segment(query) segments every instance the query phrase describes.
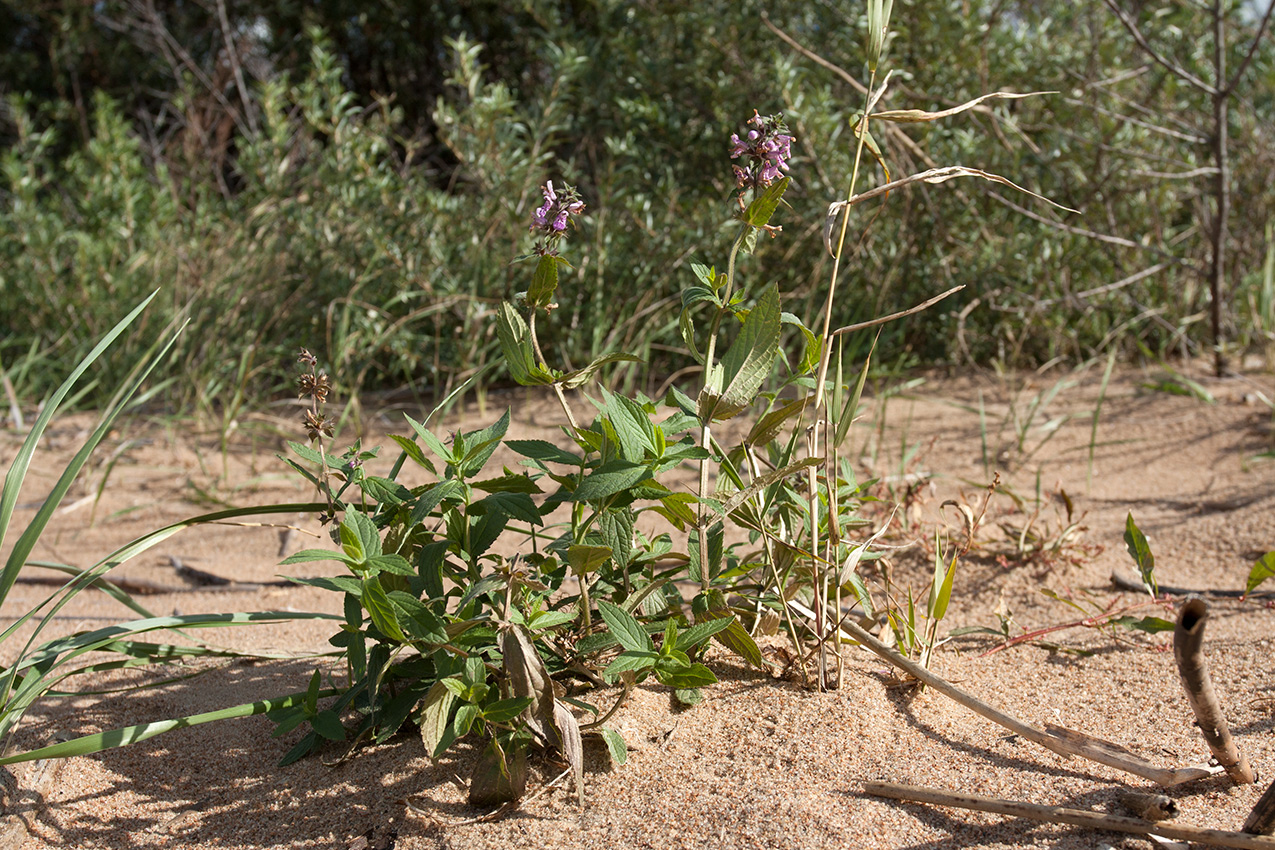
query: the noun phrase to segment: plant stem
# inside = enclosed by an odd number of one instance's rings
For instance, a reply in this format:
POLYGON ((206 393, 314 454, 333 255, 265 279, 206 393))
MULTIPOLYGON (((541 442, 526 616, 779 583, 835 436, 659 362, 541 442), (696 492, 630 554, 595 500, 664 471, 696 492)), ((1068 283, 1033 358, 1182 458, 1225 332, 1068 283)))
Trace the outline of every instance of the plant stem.
MULTIPOLYGON (((730 302, 734 290, 736 261, 739 250, 752 227, 744 223, 732 246, 728 260, 727 279, 720 307, 714 315, 708 339, 704 367, 706 387, 711 377, 721 319, 730 302)), ((700 461, 698 517, 697 517, 701 591, 706 592, 709 588, 710 577, 706 561, 708 549, 707 534, 707 508, 704 501, 708 493, 708 463, 706 459, 700 461)), ((711 415, 702 424, 700 445, 707 451, 711 451, 711 415)))
MULTIPOLYGON (((530 311, 528 326, 530 339, 537 361, 543 368, 547 363, 539 344, 536 329, 537 310, 533 307, 530 311)), ((552 386, 556 396, 570 426, 574 432, 578 432, 580 428, 572 412, 567 403, 561 385, 555 381, 552 386)))

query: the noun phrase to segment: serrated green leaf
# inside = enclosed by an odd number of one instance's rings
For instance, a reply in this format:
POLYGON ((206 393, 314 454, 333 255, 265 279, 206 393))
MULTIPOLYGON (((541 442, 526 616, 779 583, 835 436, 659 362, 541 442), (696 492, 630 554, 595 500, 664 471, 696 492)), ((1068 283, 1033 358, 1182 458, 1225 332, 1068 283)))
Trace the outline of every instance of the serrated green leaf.
POLYGON ((745 221, 754 228, 760 228, 768 224, 779 204, 788 186, 790 178, 784 177, 774 182, 749 204, 744 214, 745 221))
POLYGON ((559 259, 551 254, 544 254, 539 260, 533 276, 533 280, 525 299, 530 308, 545 308, 551 304, 559 281, 559 259))
POLYGON ((528 697, 515 697, 497 701, 483 708, 481 713, 485 720, 496 723, 506 723, 518 716, 534 701, 528 697))
POLYGON ((577 575, 583 575, 595 570, 612 557, 612 551, 609 547, 580 544, 573 544, 568 547, 567 554, 567 560, 577 575))
POLYGON ((777 286, 772 284, 763 293, 745 321, 739 336, 730 347, 720 364, 722 389, 719 396, 712 391, 712 375, 708 376, 707 385, 697 406, 698 413, 704 421, 729 419, 753 402, 764 381, 769 375, 778 352, 781 331, 780 314, 780 300, 777 286))
POLYGON ((582 458, 543 440, 507 440, 504 445, 517 453, 526 457, 545 462, 577 466, 582 463, 582 458))
POLYGON ((715 675, 704 665, 696 663, 676 670, 657 670, 657 677, 662 684, 677 689, 691 689, 712 684, 717 682, 715 675))
POLYGON ((676 648, 681 651, 688 652, 713 636, 726 629, 736 622, 732 614, 716 619, 708 619, 689 628, 676 637, 676 648))
POLYGON ((623 362, 630 362, 639 363, 646 362, 641 358, 634 355, 622 353, 612 353, 598 357, 582 368, 563 375, 558 381, 565 389, 576 389, 587 383, 601 367, 612 363, 623 362))
POLYGON ((399 625, 389 598, 378 578, 370 577, 362 581, 362 602, 377 629, 388 638, 400 643, 406 643, 407 639, 399 625))
POLYGON ((415 576, 417 573, 403 556, 396 554, 384 554, 371 557, 364 562, 363 567, 368 571, 368 575, 373 575, 382 572, 405 576, 415 576))
POLYGON ((627 651, 652 652, 655 646, 646 631, 633 616, 619 607, 601 599, 598 603, 599 613, 614 636, 627 651))
POLYGON ((400 435, 392 434, 389 438, 400 446, 405 455, 418 465, 428 470, 432 473, 437 474, 436 469, 433 464, 425 455, 420 446, 408 438, 400 435))
POLYGON ((449 725, 451 711, 457 697, 446 685, 447 680, 435 681, 420 703, 419 722, 421 736, 426 754, 433 759, 441 755, 440 744, 444 741, 449 725))
POLYGON ((660 656, 657 652, 651 651, 626 650, 616 657, 603 671, 605 677, 612 678, 623 672, 636 672, 652 668, 660 656))
POLYGON ((608 462, 594 470, 583 479, 572 495, 574 501, 598 501, 617 494, 637 485, 651 477, 651 471, 644 465, 616 459, 608 462))
POLYGON ((528 328, 522 317, 512 305, 504 301, 497 310, 497 333, 503 357, 512 378, 520 385, 529 386, 551 384, 555 378, 537 362, 532 349, 528 328))
POLYGON ((405 419, 421 441, 429 450, 446 462, 453 463, 456 459, 451 450, 444 444, 424 425, 405 413, 405 419))
POLYGON ((687 688, 683 689, 676 689, 674 695, 678 702, 687 706, 693 706, 699 704, 703 699, 702 694, 698 688, 687 688))
POLYGON ((380 504, 385 504, 396 506, 411 501, 413 497, 411 491, 402 485, 385 478, 374 476, 367 476, 362 483, 363 493, 380 504))
POLYGON ((280 565, 289 565, 299 563, 326 561, 337 561, 348 565, 356 562, 343 552, 317 549, 305 549, 297 552, 281 561, 280 565))

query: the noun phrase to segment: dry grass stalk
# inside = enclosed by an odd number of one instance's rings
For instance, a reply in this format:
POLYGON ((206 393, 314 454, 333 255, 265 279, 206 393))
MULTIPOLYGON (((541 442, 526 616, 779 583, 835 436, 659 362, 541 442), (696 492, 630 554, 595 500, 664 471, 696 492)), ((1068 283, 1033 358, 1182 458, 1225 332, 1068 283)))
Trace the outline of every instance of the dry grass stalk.
POLYGON ((1187 601, 1180 610, 1174 634, 1174 653, 1182 683, 1199 726, 1213 756, 1234 782, 1249 785, 1255 781, 1255 774, 1244 756, 1238 751, 1217 698, 1202 650, 1203 633, 1208 617, 1208 606, 1202 599, 1194 598, 1187 601))
POLYGON ((995 813, 1053 823, 1062 823, 1091 828, 1141 835, 1154 835, 1201 844, 1250 850, 1275 850, 1275 839, 1245 833, 1152 821, 1129 817, 1069 808, 998 799, 971 794, 960 794, 893 783, 864 782, 864 790, 871 794, 906 801, 927 803, 995 813))
POLYGON ((1245 821, 1242 830, 1246 833, 1268 835, 1275 831, 1275 782, 1273 782, 1259 800, 1245 821))
POLYGON ((1053 726, 1043 729, 1018 720, 952 685, 923 666, 911 661, 885 645, 855 623, 847 619, 841 624, 841 629, 879 657, 980 715, 1023 737, 1064 756, 1077 756, 1151 780, 1162 786, 1172 786, 1214 775, 1220 770, 1205 766, 1180 768, 1171 770, 1160 768, 1117 744, 1060 727, 1053 726))

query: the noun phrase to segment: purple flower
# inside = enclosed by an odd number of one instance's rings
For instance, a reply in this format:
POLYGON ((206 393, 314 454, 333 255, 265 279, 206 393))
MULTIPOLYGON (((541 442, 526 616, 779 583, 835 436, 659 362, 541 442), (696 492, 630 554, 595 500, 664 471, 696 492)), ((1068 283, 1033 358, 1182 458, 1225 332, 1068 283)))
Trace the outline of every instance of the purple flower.
POLYGON ((544 200, 543 204, 533 212, 533 222, 530 227, 531 231, 540 233, 542 237, 535 247, 535 253, 542 255, 556 253, 556 243, 565 232, 572 217, 579 215, 586 209, 574 187, 564 185, 556 191, 551 181, 547 181, 541 188, 544 200))
POLYGON ((737 134, 731 134, 729 153, 732 159, 746 157, 747 165, 733 165, 738 188, 759 190, 768 186, 790 169, 787 161, 791 156, 791 147, 794 137, 788 134, 782 114, 764 117, 755 111, 754 116, 746 121, 746 126, 754 128, 747 131, 743 139, 737 134))

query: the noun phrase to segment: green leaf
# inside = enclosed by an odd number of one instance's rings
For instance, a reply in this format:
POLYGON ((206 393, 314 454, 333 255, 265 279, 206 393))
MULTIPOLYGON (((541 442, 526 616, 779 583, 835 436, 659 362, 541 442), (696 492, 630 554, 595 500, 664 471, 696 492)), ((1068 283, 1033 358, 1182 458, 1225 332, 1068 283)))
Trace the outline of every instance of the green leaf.
POLYGON ((424 425, 405 413, 405 418, 410 426, 425 446, 437 456, 449 463, 454 463, 456 459, 452 452, 424 425))
POLYGON ((587 383, 602 366, 618 362, 631 362, 640 363, 644 362, 641 358, 633 355, 621 353, 613 353, 598 357, 582 368, 565 374, 559 379, 559 383, 566 389, 575 389, 587 383))
POLYGON ((780 314, 780 300, 777 286, 772 284, 763 293, 745 321, 740 334, 721 361, 722 384, 724 388, 719 396, 706 388, 701 394, 697 410, 702 421, 721 420, 731 418, 752 403, 766 378, 770 374, 778 349, 781 331, 780 314))
POLYGON ((357 597, 361 597, 362 591, 362 586, 359 580, 352 576, 335 576, 333 577, 299 578, 295 577, 288 577, 289 581, 300 585, 313 586, 337 592, 352 594, 357 597))
POLYGON ((1267 553, 1255 561, 1250 571, 1246 584, 1245 595, 1251 594, 1255 589, 1268 579, 1275 575, 1275 551, 1267 553))
POLYGON ((324 710, 317 713, 311 720, 311 725, 315 732, 325 739, 336 741, 343 741, 346 737, 346 731, 337 712, 330 710, 324 710))
POLYGON ((400 643, 407 643, 408 640, 399 626, 393 607, 384 588, 380 583, 379 579, 374 576, 362 580, 362 604, 368 611, 373 623, 380 632, 390 639, 400 643))
POLYGON ((619 607, 601 599, 598 603, 599 613, 614 636, 626 650, 635 651, 651 652, 654 648, 653 642, 639 622, 630 614, 619 607))
POLYGON ((677 636, 675 645, 678 650, 688 652, 711 637, 728 628, 736 622, 732 614, 716 619, 709 618, 686 630, 677 636))
POLYGON ((1154 575, 1155 561, 1154 556, 1145 537, 1136 524, 1130 511, 1127 517, 1126 527, 1124 538, 1128 550, 1138 568, 1143 583, 1153 598, 1158 595, 1158 588, 1154 575))
POLYGON ((457 696, 445 685, 449 680, 435 681, 420 704, 419 723, 422 740, 426 754, 432 758, 437 758, 441 753, 440 746, 444 741, 448 728, 451 711, 457 696))
POLYGON ((472 513, 478 514, 488 510, 495 510, 507 516, 518 519, 533 525, 539 525, 543 524, 543 519, 533 500, 527 494, 510 492, 495 492, 472 505, 470 509, 472 513))
POLYGON ((605 511, 599 518, 599 530, 604 543, 609 550, 618 567, 627 567, 633 559, 634 514, 629 508, 605 511))
POLYGON ((596 469, 583 479, 572 495, 574 501, 598 501, 622 492, 650 478, 651 471, 644 465, 618 459, 607 462, 596 469))
POLYGON ((1144 617, 1139 619, 1131 616, 1124 616, 1108 621, 1125 628, 1151 633, 1170 632, 1176 629, 1176 624, 1162 618, 1151 616, 1144 617))
POLYGON ((367 476, 362 483, 363 493, 378 503, 396 506, 411 501, 413 497, 410 490, 394 481, 381 477, 367 476))
POLYGON ((623 672, 636 672, 652 668, 661 655, 653 651, 640 651, 626 650, 616 657, 603 671, 605 677, 612 678, 623 672))
POLYGON ((623 766, 627 761, 627 746, 620 733, 604 726, 600 731, 614 765, 623 766))
POLYGON ((674 695, 678 702, 687 706, 693 706, 702 702, 702 694, 698 688, 686 688, 684 689, 676 689, 674 695))
POLYGON ((460 461, 460 469, 461 477, 468 478, 478 473, 494 452, 507 432, 511 417, 511 411, 508 407, 503 415, 494 423, 488 427, 464 434, 464 442, 467 447, 460 461))
MULTIPOLYGON (((91 754, 139 742, 169 731, 215 721, 265 714, 299 705, 306 696, 306 691, 281 697, 267 699, 189 716, 140 724, 84 736, 37 749, 0 758, 0 766, 41 759, 62 758, 91 754)), ((338 690, 319 692, 321 697, 337 695, 338 690)))
POLYGON ((773 183, 759 196, 750 203, 744 213, 744 220, 755 229, 767 225, 776 210, 789 183, 790 178, 784 177, 773 183))
POLYGON ((378 529, 372 519, 365 514, 355 509, 349 509, 340 525, 339 533, 343 550, 357 564, 361 564, 369 559, 380 555, 382 551, 378 529))
POLYGON ((473 488, 486 492, 493 493, 499 492, 506 493, 538 494, 543 492, 528 475, 515 473, 506 470, 504 475, 500 477, 472 483, 473 488))
POLYGON ((522 317, 514 307, 504 301, 497 310, 497 333, 504 361, 514 381, 521 385, 527 386, 551 384, 555 377, 537 362, 532 349, 528 328, 522 317))
POLYGON ((389 438, 400 446, 405 455, 418 465, 428 470, 432 473, 437 474, 436 468, 433 464, 425 455, 420 446, 413 441, 400 435, 392 434, 389 438))
POLYGON ((705 665, 696 663, 689 666, 674 670, 661 670, 657 672, 657 676, 662 684, 678 689, 692 689, 718 682, 715 676, 705 665))
POLYGON ((417 500, 413 508, 409 521, 409 528, 417 526, 443 501, 449 499, 462 499, 465 494, 465 484, 455 479, 449 479, 436 484, 422 494, 417 500))
POLYGON ((582 462, 582 458, 543 440, 508 440, 503 444, 520 455, 536 460, 573 466, 579 466, 582 462))
POLYGON ((323 561, 337 561, 349 565, 357 562, 344 553, 319 549, 305 549, 297 552, 281 561, 280 565, 288 565, 300 563, 323 561))
POLYGON ((567 561, 578 575, 584 575, 595 570, 612 557, 612 551, 609 547, 580 544, 573 544, 568 547, 567 554, 567 561))
POLYGON ((363 565, 370 575, 382 572, 406 576, 416 576, 416 572, 403 556, 396 554, 383 554, 368 558, 363 565))
POLYGON ((404 591, 391 591, 386 595, 393 608, 397 620, 406 633, 413 638, 432 644, 440 645, 448 642, 448 636, 442 620, 419 599, 404 591))
POLYGON ((514 719, 534 701, 529 697, 515 697, 494 702, 482 709, 482 715, 485 720, 495 723, 506 723, 514 719))
POLYGON ((467 703, 459 706, 454 717, 453 724, 457 738, 464 737, 470 730, 474 721, 479 717, 479 706, 467 703))
POLYGON ((531 286, 528 291, 525 298, 527 305, 532 308, 547 308, 552 302, 559 280, 559 265, 560 259, 551 254, 541 256, 536 268, 531 286))

